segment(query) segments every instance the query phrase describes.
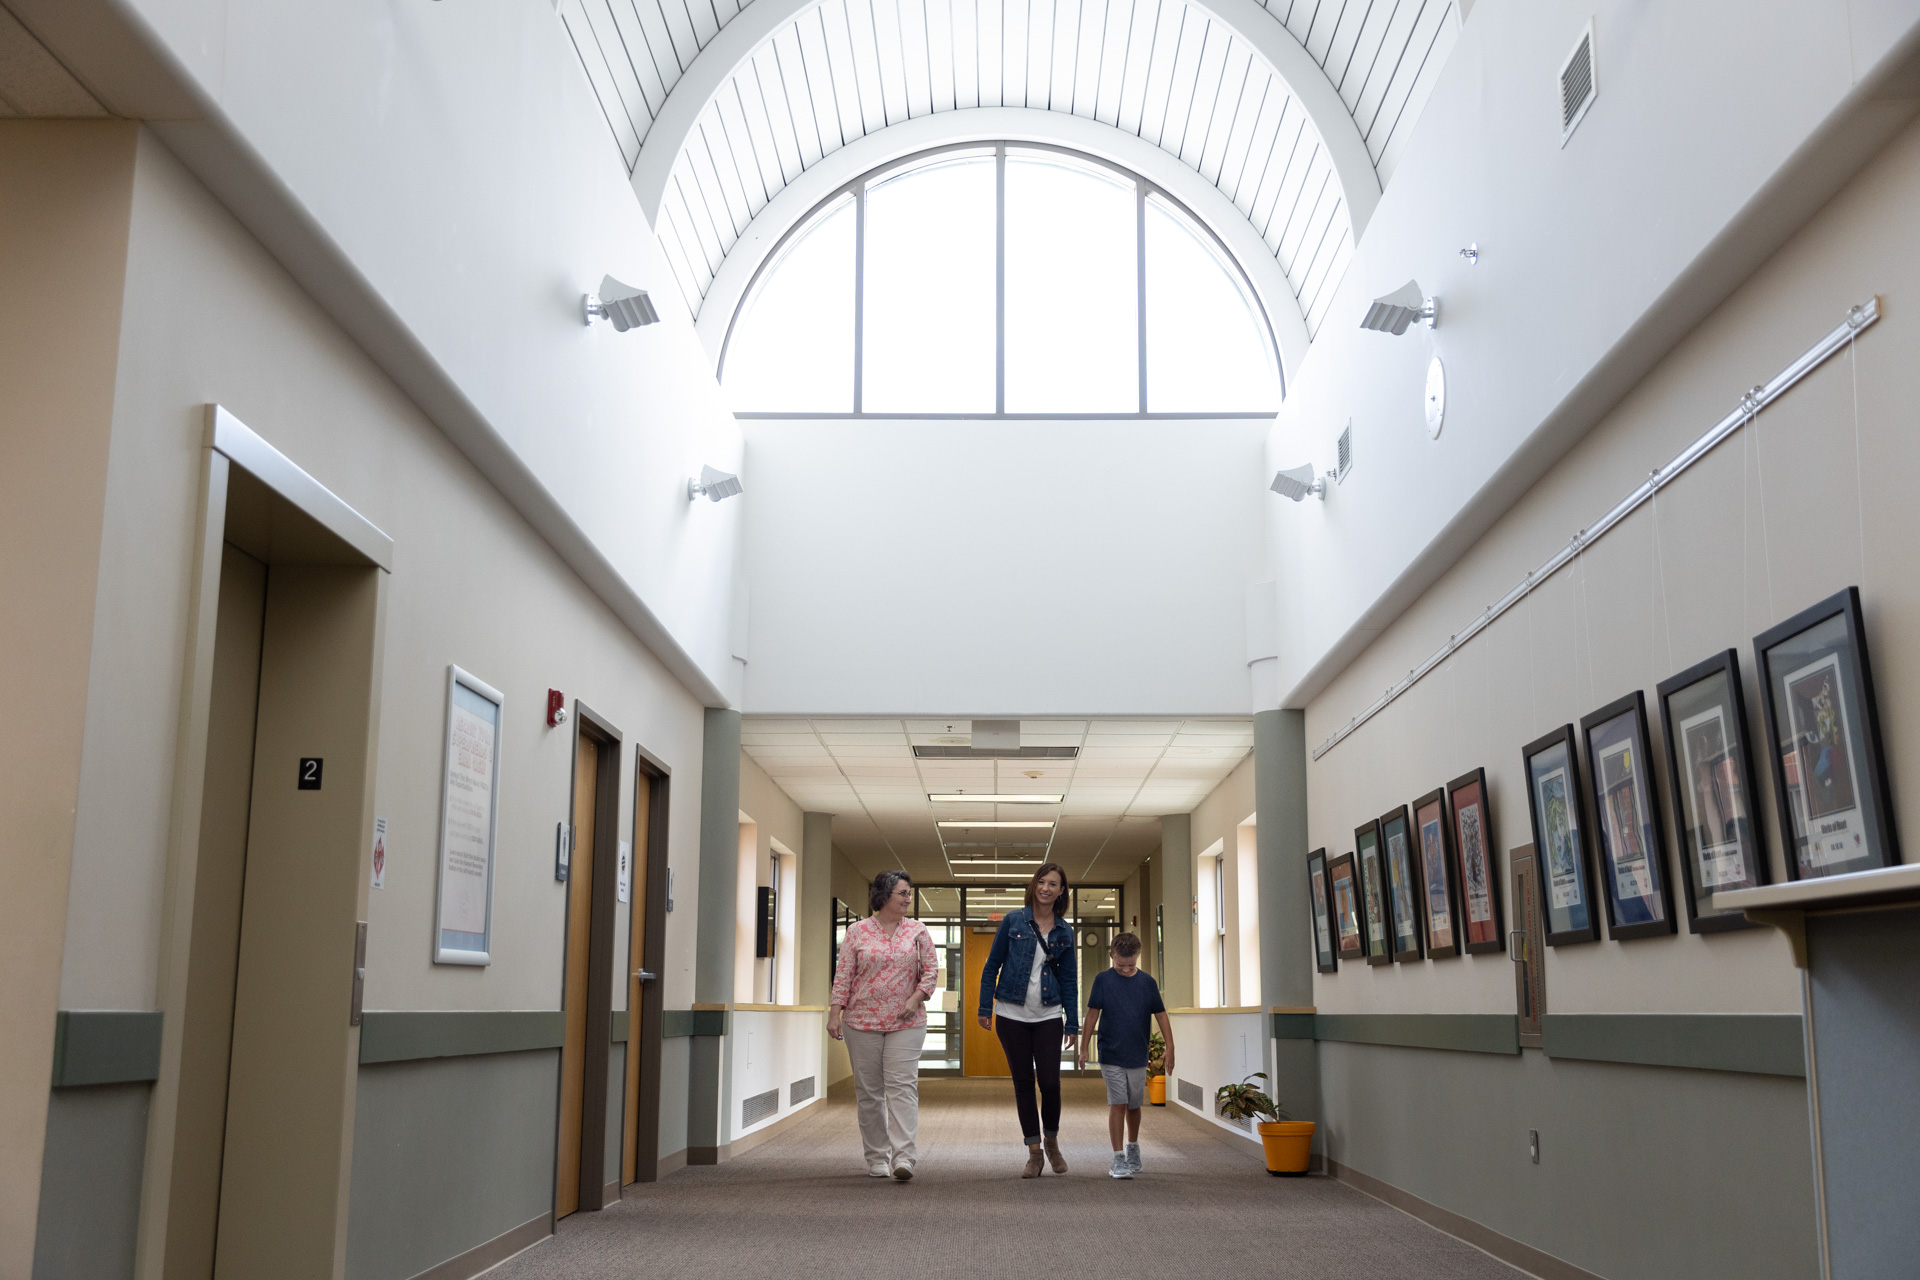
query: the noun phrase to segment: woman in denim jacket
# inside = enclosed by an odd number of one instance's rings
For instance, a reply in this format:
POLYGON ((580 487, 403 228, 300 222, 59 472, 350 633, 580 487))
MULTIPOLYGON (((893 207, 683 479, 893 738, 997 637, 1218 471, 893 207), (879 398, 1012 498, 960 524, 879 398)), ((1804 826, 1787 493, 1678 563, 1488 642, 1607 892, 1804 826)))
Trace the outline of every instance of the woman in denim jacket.
POLYGON ((1058 1145, 1061 1102, 1059 1072, 1063 1051, 1070 1051, 1078 1032, 1078 978, 1073 929, 1055 914, 1055 904, 1064 899, 1068 886, 1063 868, 1049 861, 1036 872, 1026 889, 1026 907, 1008 913, 1002 920, 981 974, 979 1024, 996 1031, 1009 1063, 1028 1158, 1022 1177, 1039 1177, 1047 1160, 1056 1174, 1064 1174, 1068 1167, 1058 1145), (1036 1078, 1039 1090, 1038 1107, 1034 1097, 1036 1078))

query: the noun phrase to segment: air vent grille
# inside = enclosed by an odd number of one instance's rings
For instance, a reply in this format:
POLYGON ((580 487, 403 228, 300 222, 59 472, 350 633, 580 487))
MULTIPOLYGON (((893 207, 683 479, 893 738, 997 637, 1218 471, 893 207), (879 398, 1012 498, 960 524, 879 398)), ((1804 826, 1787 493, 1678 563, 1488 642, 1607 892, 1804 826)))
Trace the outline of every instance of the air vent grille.
POLYGON ((912 748, 914 756, 921 759, 1076 759, 1079 751, 1078 746, 1025 746, 1014 748, 981 748, 954 746, 928 746, 916 745, 912 748))
POLYGON ((1593 54, 1593 30, 1590 23, 1564 63, 1559 74, 1562 121, 1562 146, 1578 125, 1597 94, 1597 86, 1593 54))
POLYGON ((1181 1104, 1204 1111, 1204 1095, 1202 1089, 1197 1085, 1183 1078, 1178 1081, 1178 1097, 1181 1104))
POLYGON ((816 1076, 810 1076, 794 1082, 789 1087, 789 1106, 795 1106, 814 1097, 816 1089, 816 1076))
POLYGON ((756 1124, 777 1114, 779 1107, 779 1090, 776 1088, 745 1099, 742 1104, 742 1128, 756 1124))
POLYGON ((1352 424, 1351 420, 1339 436, 1337 448, 1337 466, 1335 474, 1336 481, 1343 481, 1351 467, 1353 458, 1352 424))

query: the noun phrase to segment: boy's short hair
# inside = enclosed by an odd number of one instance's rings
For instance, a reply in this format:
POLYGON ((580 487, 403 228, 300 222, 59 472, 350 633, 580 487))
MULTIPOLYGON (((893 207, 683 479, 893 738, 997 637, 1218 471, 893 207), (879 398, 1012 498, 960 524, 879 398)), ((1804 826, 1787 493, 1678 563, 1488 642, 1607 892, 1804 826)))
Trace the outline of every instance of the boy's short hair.
POLYGON ((1122 932, 1115 936, 1110 946, 1110 954, 1121 957, 1133 957, 1139 955, 1142 949, 1141 939, 1131 932, 1122 932))

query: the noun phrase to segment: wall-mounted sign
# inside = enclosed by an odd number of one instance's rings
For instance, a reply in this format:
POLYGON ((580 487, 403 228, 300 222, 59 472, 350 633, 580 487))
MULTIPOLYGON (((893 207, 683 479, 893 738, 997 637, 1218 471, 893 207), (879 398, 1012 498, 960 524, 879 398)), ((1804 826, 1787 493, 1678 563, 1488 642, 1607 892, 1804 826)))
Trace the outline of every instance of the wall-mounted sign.
POLYGON ((632 855, 632 846, 629 841, 619 841, 618 864, 617 899, 621 903, 629 902, 631 893, 632 855))
POLYGON ((300 758, 297 775, 297 790, 322 790, 322 775, 324 762, 322 758, 300 758))
POLYGON ((459 668, 449 667, 434 962, 484 965, 490 963, 490 928, 497 827, 503 695, 459 668))
POLYGON ((386 842, 387 820, 383 817, 376 817, 374 821, 374 832, 371 859, 371 888, 378 890, 384 888, 384 875, 386 867, 386 842))

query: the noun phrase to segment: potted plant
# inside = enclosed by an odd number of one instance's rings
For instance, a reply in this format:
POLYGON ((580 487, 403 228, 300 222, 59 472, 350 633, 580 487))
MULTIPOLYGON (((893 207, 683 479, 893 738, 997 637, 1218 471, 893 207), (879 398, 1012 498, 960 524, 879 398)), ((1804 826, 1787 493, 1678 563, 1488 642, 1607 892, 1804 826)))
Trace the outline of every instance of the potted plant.
POLYGON ((1148 1046, 1147 1083, 1147 1098, 1151 1105, 1166 1106, 1165 1045, 1158 1028, 1150 1029, 1148 1046))
POLYGON ((1216 1095, 1217 1111, 1222 1117, 1235 1122, 1258 1120, 1256 1127, 1262 1143, 1269 1173, 1276 1176, 1300 1176, 1307 1172, 1312 1138, 1316 1127, 1314 1123, 1294 1121, 1254 1082, 1267 1080, 1266 1073, 1257 1071, 1238 1083, 1220 1086, 1216 1095))

